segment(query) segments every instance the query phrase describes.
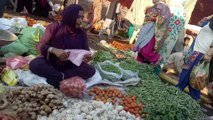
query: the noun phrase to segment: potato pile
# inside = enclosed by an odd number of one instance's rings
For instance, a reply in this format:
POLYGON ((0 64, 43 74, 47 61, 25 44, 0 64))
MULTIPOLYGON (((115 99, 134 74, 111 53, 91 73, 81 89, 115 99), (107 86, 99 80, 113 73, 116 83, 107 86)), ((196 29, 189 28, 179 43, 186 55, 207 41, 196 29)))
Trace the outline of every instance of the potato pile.
POLYGON ((38 86, 25 87, 19 88, 15 88, 12 90, 10 90, 9 94, 7 97, 7 98, 12 104, 12 109, 17 112, 17 116, 24 120, 28 119, 32 119, 32 120, 37 118, 37 115, 43 115, 48 116, 54 110, 63 108, 63 105, 61 99, 62 99, 62 95, 58 90, 54 89, 54 87, 47 85, 36 85, 38 86))

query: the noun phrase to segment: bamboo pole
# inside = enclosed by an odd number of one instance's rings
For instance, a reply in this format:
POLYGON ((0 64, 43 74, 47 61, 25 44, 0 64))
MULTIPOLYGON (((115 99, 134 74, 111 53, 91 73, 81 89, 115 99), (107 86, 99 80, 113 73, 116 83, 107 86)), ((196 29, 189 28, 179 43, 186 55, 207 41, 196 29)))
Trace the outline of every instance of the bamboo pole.
MULTIPOLYGON (((160 78, 162 78, 162 80, 163 80, 170 83, 174 85, 177 85, 178 83, 178 81, 174 79, 173 79, 167 75, 163 73, 160 73, 160 78)), ((208 103, 212 103, 212 101, 207 97, 206 96, 201 94, 201 98, 204 102, 208 103)), ((189 93, 189 91, 188 87, 183 90, 188 93, 189 93)))

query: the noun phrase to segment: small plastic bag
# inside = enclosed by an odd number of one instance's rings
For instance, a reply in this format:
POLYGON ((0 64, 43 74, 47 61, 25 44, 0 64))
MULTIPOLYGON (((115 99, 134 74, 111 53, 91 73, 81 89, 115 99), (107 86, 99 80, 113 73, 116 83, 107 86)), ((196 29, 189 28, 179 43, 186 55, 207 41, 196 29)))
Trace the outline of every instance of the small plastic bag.
POLYGON ((114 82, 121 80, 121 79, 123 75, 123 73, 121 69, 118 65, 116 65, 110 61, 106 60, 108 61, 100 62, 102 63, 97 63, 97 68, 100 72, 100 75, 101 73, 103 79, 106 79, 111 81, 114 82), (104 66, 105 68, 107 66, 109 66, 114 67, 110 70, 112 71, 108 71, 104 70, 104 66), (114 72, 116 68, 117 69, 119 73, 112 72, 113 70, 114 72))
POLYGON ((137 78, 138 76, 139 71, 135 72, 134 72, 130 70, 126 70, 120 66, 120 63, 116 63, 116 65, 118 65, 122 71, 123 73, 122 80, 125 80, 133 78, 137 78))
POLYGON ((28 66, 28 64, 29 60, 26 58, 19 56, 17 57, 12 57, 7 59, 6 62, 7 67, 11 68, 13 70, 20 68, 26 68, 24 67, 28 66))
POLYGON ((202 64, 198 64, 197 67, 196 65, 192 71, 191 75, 190 76, 190 80, 189 84, 190 84, 192 88, 199 90, 202 90, 207 86, 208 82, 209 68, 209 64, 204 62, 200 63, 202 64))
POLYGON ((16 75, 14 71, 8 68, 6 68, 2 71, 1 80, 7 84, 9 86, 15 86, 17 84, 18 80, 16 79, 16 75))
POLYGON ((86 90, 86 86, 85 82, 81 77, 77 76, 67 79, 64 80, 60 82, 60 86, 59 86, 61 91, 67 96, 69 96, 75 98, 83 98, 85 94, 86 90))
POLYGON ((96 71, 94 75, 90 78, 86 80, 86 88, 92 87, 93 86, 99 83, 102 79, 102 78, 98 70, 96 68, 96 71))

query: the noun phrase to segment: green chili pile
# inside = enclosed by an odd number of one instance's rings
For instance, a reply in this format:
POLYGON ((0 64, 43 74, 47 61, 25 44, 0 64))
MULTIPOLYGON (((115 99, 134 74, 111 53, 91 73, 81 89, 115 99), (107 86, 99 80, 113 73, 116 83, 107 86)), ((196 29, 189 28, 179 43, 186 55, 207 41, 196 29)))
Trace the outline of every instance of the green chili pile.
MULTIPOLYGON (((143 103, 145 106, 143 110, 140 112, 143 113, 148 114, 145 120, 204 120, 205 116, 205 115, 201 110, 201 108, 198 102, 194 100, 188 95, 173 86, 167 85, 165 83, 161 82, 160 78, 155 74, 153 69, 150 65, 146 64, 141 64, 136 61, 132 59, 125 59, 127 60, 120 61, 120 65, 123 69, 128 70, 135 71, 139 71, 139 72, 138 76, 142 79, 141 80, 136 86, 130 86, 126 87, 126 92, 127 94, 132 96, 136 95, 138 103, 143 103)), ((114 58, 110 52, 100 52, 98 57, 96 56, 95 60, 101 62, 107 60, 113 60, 114 58)), ((110 68, 106 67, 108 68, 103 68, 107 71, 109 70, 114 72, 117 73, 116 69, 114 68, 110 68)))
POLYGON ((203 120, 205 116, 203 112, 202 112, 199 104, 188 95, 173 86, 170 86, 163 83, 158 76, 154 74, 152 69, 149 65, 145 64, 140 64, 135 62, 136 65, 131 64, 136 67, 138 71, 139 69, 139 76, 141 80, 137 86, 129 87, 127 87, 127 94, 129 95, 133 95, 137 96, 138 100, 138 102, 143 103, 145 104, 145 108, 140 112, 142 113, 146 113, 150 114, 146 118, 145 120, 203 120))

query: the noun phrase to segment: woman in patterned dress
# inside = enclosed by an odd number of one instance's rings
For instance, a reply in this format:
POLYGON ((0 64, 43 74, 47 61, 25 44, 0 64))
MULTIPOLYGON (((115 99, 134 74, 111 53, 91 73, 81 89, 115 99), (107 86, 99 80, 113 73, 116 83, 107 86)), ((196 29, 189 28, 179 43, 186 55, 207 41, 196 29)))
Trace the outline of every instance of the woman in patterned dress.
POLYGON ((145 21, 141 29, 140 28, 139 36, 135 44, 134 45, 133 51, 138 52, 137 60, 140 62, 145 63, 155 64, 159 61, 160 57, 160 55, 157 51, 162 45, 165 39, 166 33, 169 23, 170 16, 171 16, 169 7, 165 4, 163 0, 153 0, 154 6, 151 7, 146 9, 146 14, 145 21))
POLYGON ((183 47, 179 47, 182 45, 184 39, 185 29, 184 30, 185 20, 184 3, 185 0, 173 0, 172 6, 170 6, 170 8, 172 15, 170 19, 166 40, 165 40, 163 45, 160 50, 161 58, 161 59, 160 63, 162 64, 166 62, 173 49, 176 48, 175 50, 176 52, 181 51, 182 51, 183 47))

